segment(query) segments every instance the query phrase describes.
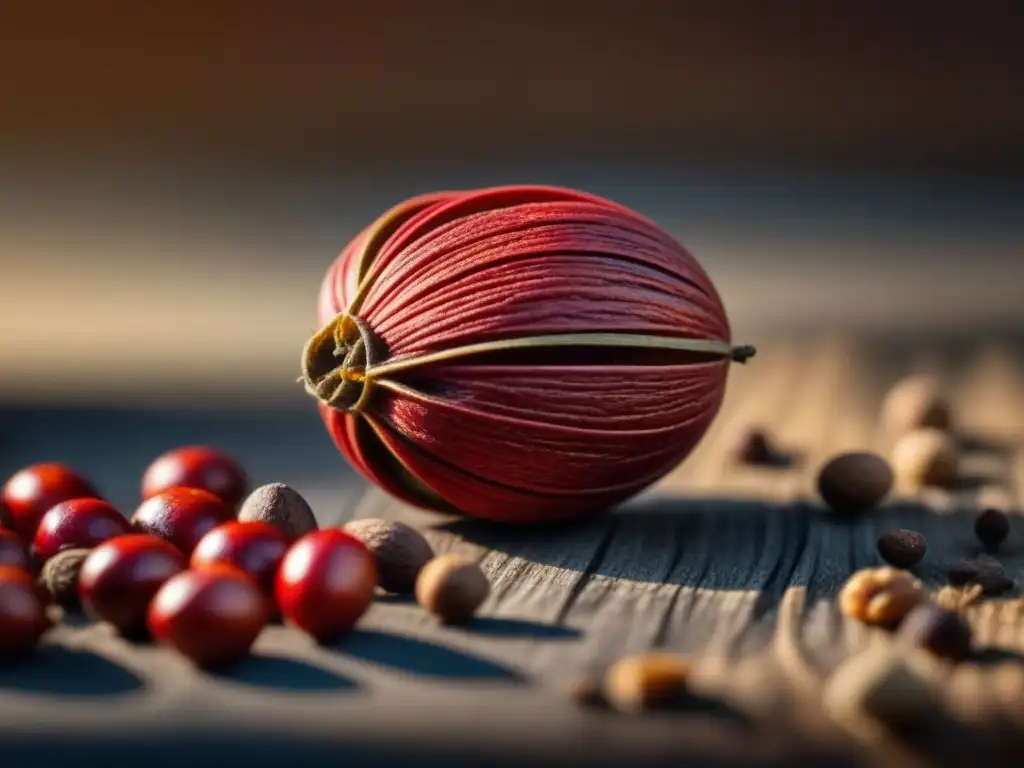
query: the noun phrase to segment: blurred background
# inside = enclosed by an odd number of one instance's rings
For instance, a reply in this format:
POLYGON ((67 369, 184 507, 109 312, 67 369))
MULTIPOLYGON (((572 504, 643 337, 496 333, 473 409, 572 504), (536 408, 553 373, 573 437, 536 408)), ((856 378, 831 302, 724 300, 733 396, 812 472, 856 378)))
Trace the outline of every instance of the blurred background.
POLYGON ((610 196, 657 220, 696 252, 723 293, 739 339, 756 342, 777 327, 853 329, 865 333, 935 332, 984 336, 1024 327, 1024 29, 1020 4, 824 4, 700 2, 263 2, 64 2, 5 2, 0 20, 0 475, 34 460, 66 459, 99 477, 121 503, 130 504, 138 475, 154 454, 179 442, 213 442, 240 454, 257 476, 311 486, 347 477, 296 378, 301 345, 314 329, 314 301, 322 275, 345 242, 380 211, 406 196, 433 189, 518 182, 565 184, 610 196))

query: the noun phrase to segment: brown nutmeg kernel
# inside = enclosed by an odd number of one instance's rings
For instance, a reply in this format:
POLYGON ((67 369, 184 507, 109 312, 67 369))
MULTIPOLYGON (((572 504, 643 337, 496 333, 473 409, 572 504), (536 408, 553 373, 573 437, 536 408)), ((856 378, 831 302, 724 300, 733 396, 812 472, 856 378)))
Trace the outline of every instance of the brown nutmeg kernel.
POLYGON ((888 463, 881 456, 868 452, 847 452, 834 457, 823 466, 819 472, 817 484, 820 495, 827 505, 839 514, 854 514, 874 508, 887 496, 893 485, 893 475, 888 463))
POLYGON ((952 422, 951 407, 940 384, 935 378, 924 375, 913 375, 902 380, 891 388, 882 404, 882 420, 885 428, 891 435, 898 436, 918 428, 931 428, 948 431, 952 422))
POLYGON ((964 660, 971 653, 972 633, 970 627, 961 615, 953 611, 946 610, 932 603, 924 602, 910 611, 900 626, 899 635, 901 640, 911 646, 924 649, 936 656, 956 662, 964 660))
POLYGON ((292 488, 282 483, 272 483, 257 488, 246 498, 241 507, 237 519, 241 522, 260 522, 273 525, 295 540, 319 528, 314 513, 304 498, 292 488))
POLYGON ((882 558, 897 568, 908 569, 918 564, 923 558, 926 552, 926 541, 923 535, 918 532, 906 529, 895 529, 882 534, 877 541, 877 548, 882 558))
POLYGON ((1013 588, 1015 584, 1014 580, 1008 575, 1002 565, 996 561, 986 558, 980 558, 971 560, 964 560, 951 567, 947 574, 951 584, 955 586, 978 585, 984 595, 996 595, 1001 594, 1013 588))
POLYGON ((415 584, 415 595, 418 603, 427 611, 437 616, 446 624, 460 624, 469 621, 490 592, 490 584, 485 574, 475 561, 451 553, 432 558, 421 570, 415 584))
POLYGON ((849 578, 839 594, 838 602, 841 612, 849 617, 870 625, 892 629, 898 626, 910 610, 925 600, 926 594, 922 584, 908 572, 887 566, 876 568, 869 568, 858 571, 849 578))
POLYGON ((39 584, 45 588, 54 603, 69 612, 78 613, 83 612, 78 590, 78 577, 83 563, 92 550, 83 548, 64 550, 47 560, 43 567, 39 577, 39 584))
POLYGON ((1008 536, 1010 527, 1009 517, 999 509, 989 508, 982 511, 975 520, 974 527, 975 534, 984 547, 990 551, 997 551, 1008 536))
POLYGON ((956 445, 952 437, 946 432, 930 428, 913 430, 905 435, 894 446, 892 454, 892 463, 897 479, 901 484, 911 488, 918 488, 928 486, 942 488, 952 487, 958 472, 958 455, 956 445))
POLYGON ((351 521, 345 524, 344 530, 362 542, 374 556, 377 564, 379 586, 385 591, 396 594, 408 594, 414 592, 417 578, 424 565, 434 557, 434 552, 425 537, 417 530, 403 523, 372 518, 351 521))
POLYGON ((648 652, 621 659, 610 667, 605 674, 602 689, 604 697, 613 708, 626 713, 635 713, 651 709, 665 709, 677 707, 686 697, 687 685, 691 672, 691 663, 683 657, 665 652, 648 652))

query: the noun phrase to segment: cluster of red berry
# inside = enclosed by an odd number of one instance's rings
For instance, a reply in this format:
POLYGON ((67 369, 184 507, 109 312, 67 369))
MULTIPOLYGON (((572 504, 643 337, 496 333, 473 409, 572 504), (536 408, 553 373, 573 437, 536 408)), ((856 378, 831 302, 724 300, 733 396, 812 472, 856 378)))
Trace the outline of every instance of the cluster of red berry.
POLYGON ((239 521, 236 515, 248 488, 245 474, 232 459, 210 448, 186 447, 162 455, 147 469, 142 481, 142 502, 130 520, 102 498, 92 483, 64 464, 39 464, 20 470, 6 482, 0 502, 0 658, 20 657, 32 651, 53 623, 51 605, 55 597, 38 575, 47 570, 47 563, 74 549, 84 555, 76 569, 74 592, 86 614, 110 625, 127 638, 148 636, 173 648, 200 666, 218 666, 245 656, 266 624, 279 617, 322 642, 335 639, 351 628, 371 604, 378 579, 374 557, 362 542, 339 529, 313 530, 302 535, 267 522, 239 521))

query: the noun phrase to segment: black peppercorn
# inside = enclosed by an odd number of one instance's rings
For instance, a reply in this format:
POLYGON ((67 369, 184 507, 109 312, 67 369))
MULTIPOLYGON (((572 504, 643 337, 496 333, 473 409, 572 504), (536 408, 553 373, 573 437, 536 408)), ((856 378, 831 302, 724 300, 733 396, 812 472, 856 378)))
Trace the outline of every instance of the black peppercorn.
POLYGON ((903 621, 899 633, 900 639, 912 646, 924 649, 936 656, 954 661, 961 661, 969 655, 971 649, 972 635, 970 627, 960 614, 942 608, 932 603, 923 603, 912 610, 903 621))
POLYGON ((819 492, 823 500, 832 510, 841 515, 852 515, 867 511, 875 507, 885 498, 892 488, 893 474, 888 462, 876 454, 865 452, 851 452, 835 456, 820 469, 817 482, 819 492))
POLYGON ((924 557, 926 550, 926 541, 923 535, 918 532, 906 529, 894 529, 883 534, 878 538, 877 547, 882 558, 892 565, 902 569, 908 569, 918 564, 924 557))
POLYGON ((997 551, 1008 535, 1010 525, 1008 516, 999 509, 989 508, 981 512, 975 520, 974 529, 976 536, 986 549, 990 551, 997 551))
POLYGON ((1003 593, 1014 587, 1014 581, 997 561, 987 559, 963 560, 949 569, 948 576, 951 584, 955 586, 962 586, 970 584, 977 584, 985 595, 994 595, 1003 593))

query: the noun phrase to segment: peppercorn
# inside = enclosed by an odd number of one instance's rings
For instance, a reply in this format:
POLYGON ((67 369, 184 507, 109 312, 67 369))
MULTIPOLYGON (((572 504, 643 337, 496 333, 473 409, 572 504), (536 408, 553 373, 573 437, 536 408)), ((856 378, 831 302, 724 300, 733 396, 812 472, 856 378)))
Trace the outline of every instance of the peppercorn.
POLYGON ((911 610, 900 626, 899 635, 901 640, 911 646, 924 649, 936 656, 957 662, 967 658, 971 649, 972 635, 970 627, 961 615, 953 611, 946 610, 934 604, 925 602, 911 610))
POLYGON ((271 483, 255 489, 244 501, 238 515, 239 522, 261 522, 270 524, 280 529, 294 541, 319 528, 314 513, 304 498, 292 488, 282 483, 271 483))
POLYGON ((984 547, 991 552, 997 551, 1009 535, 1010 522, 1008 516, 1000 510, 995 508, 988 508, 981 512, 975 520, 974 527, 975 534, 984 547))
POLYGON ((38 581, 49 593, 54 603, 69 612, 79 613, 83 610, 78 589, 79 575, 82 565, 92 550, 84 548, 62 550, 45 562, 38 581))
POLYGON ((604 696, 611 706, 622 712, 635 713, 650 709, 668 709, 677 707, 686 699, 687 683, 691 673, 691 664, 683 657, 665 652, 648 652, 622 659, 611 666, 605 674, 603 685, 604 696))
POLYGON ((924 557, 926 550, 926 541, 923 535, 918 532, 906 529, 894 529, 882 534, 877 541, 877 548, 882 558, 897 568, 908 569, 918 564, 924 557))
POLYGON ((892 489, 893 475, 888 463, 881 457, 869 452, 849 452, 834 457, 821 468, 818 477, 818 487, 820 495, 827 505, 840 514, 854 514, 866 511, 878 505, 892 489))
POLYGON ((379 586, 387 592, 398 594, 408 594, 414 591, 417 578, 422 568, 434 555, 431 546, 419 531, 403 523, 370 518, 349 521, 343 529, 362 541, 374 556, 378 570, 379 586))
POLYGON ((445 554, 432 559, 422 568, 416 581, 415 592, 417 602, 427 611, 438 616, 445 624, 459 624, 469 620, 490 592, 490 584, 485 574, 475 561, 452 554, 445 554))
POLYGON ((849 578, 839 594, 839 608, 845 615, 867 624, 890 628, 897 627, 909 611, 925 599, 926 595, 922 584, 909 573, 889 566, 867 568, 856 572, 849 578))
POLYGON ((902 485, 915 489, 926 486, 948 488, 954 484, 958 470, 958 457, 956 445, 952 437, 946 432, 930 428, 913 430, 905 435, 894 446, 892 454, 892 464, 897 478, 902 485))
POLYGON ((986 558, 964 560, 949 568, 948 575, 951 584, 958 586, 973 584, 980 586, 983 594, 988 595, 994 595, 1001 594, 1013 588, 1015 583, 1005 570, 997 561, 986 558))

